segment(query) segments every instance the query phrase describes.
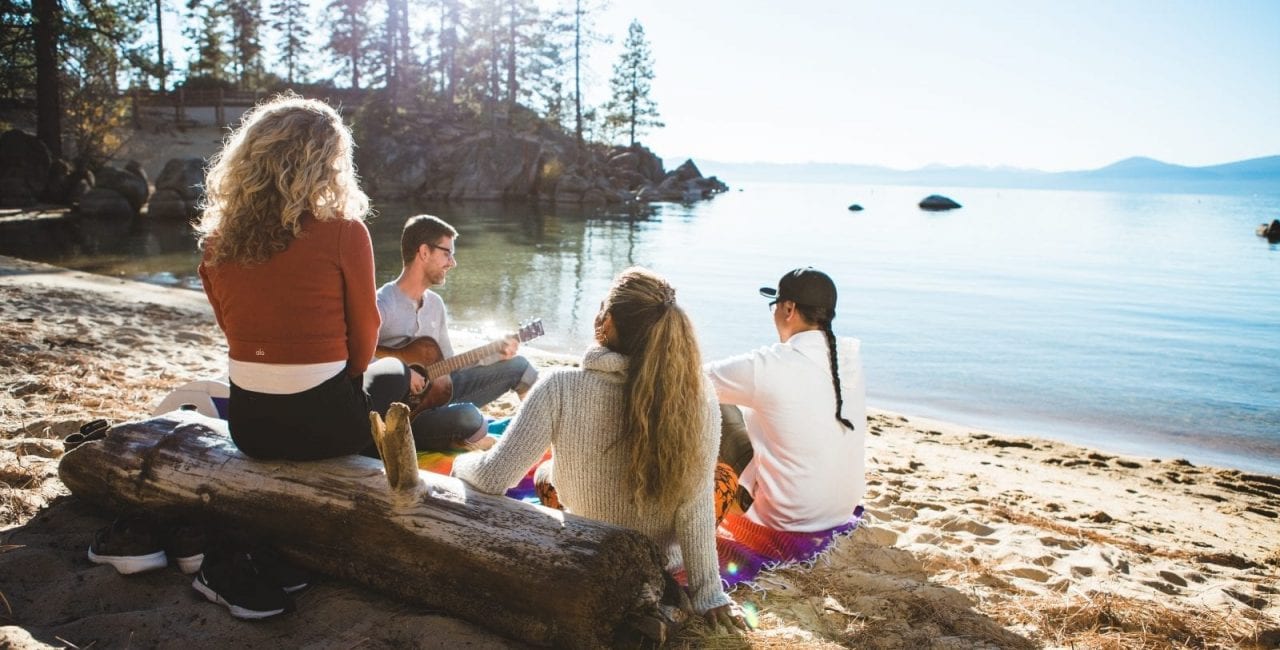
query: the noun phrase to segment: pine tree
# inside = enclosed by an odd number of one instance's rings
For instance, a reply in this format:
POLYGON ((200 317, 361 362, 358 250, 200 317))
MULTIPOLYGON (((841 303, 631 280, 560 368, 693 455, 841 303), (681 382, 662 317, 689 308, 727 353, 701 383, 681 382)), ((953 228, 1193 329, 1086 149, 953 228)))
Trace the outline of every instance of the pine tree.
POLYGON ((212 0, 187 0, 188 22, 183 31, 191 43, 192 58, 188 61, 188 76, 222 80, 227 78, 227 68, 231 59, 225 50, 227 37, 223 23, 227 13, 226 7, 220 2, 212 0))
POLYGON ((654 77, 652 53, 639 20, 632 20, 622 54, 613 69, 610 85, 612 97, 605 107, 605 122, 608 127, 628 129, 631 147, 635 145, 637 132, 652 127, 660 128, 666 126, 660 121, 656 103, 651 96, 651 83, 654 77))
POLYGON ((280 39, 277 44, 281 57, 286 69, 286 81, 291 84, 295 83, 297 77, 304 76, 308 70, 305 64, 305 57, 307 53, 307 40, 311 35, 307 13, 308 4, 303 0, 275 0, 269 9, 275 17, 270 26, 280 33, 280 39))
POLYGON ((256 89, 262 79, 263 74, 261 56, 262 49, 261 34, 262 21, 261 16, 262 11, 261 0, 231 0, 228 4, 228 10, 231 26, 232 63, 235 68, 235 77, 241 90, 256 89))
POLYGON ((368 16, 370 0, 331 0, 326 10, 332 27, 328 43, 333 60, 343 66, 351 77, 351 89, 359 89, 361 72, 368 66, 371 27, 368 16))

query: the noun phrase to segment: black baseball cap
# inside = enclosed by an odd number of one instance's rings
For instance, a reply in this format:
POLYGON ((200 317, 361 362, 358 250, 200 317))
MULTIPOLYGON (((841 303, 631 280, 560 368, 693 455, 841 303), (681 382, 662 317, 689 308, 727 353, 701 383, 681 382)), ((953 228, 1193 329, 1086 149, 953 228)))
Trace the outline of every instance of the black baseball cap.
POLYGON ((837 301, 837 292, 834 283, 828 275, 811 267, 803 267, 794 270, 782 276, 776 289, 771 287, 762 287, 759 294, 774 300, 789 300, 801 305, 834 309, 837 301))

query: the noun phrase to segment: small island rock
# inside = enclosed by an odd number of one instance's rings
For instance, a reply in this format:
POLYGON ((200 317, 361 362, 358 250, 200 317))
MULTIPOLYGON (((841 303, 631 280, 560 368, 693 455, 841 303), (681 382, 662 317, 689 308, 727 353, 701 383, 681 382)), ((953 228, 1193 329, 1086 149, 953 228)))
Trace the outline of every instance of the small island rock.
POLYGON ((1271 244, 1280 243, 1280 219, 1274 219, 1270 224, 1261 224, 1256 230, 1256 234, 1261 237, 1265 237, 1271 244))
POLYGON ((962 207, 960 204, 949 198, 941 195, 934 194, 926 197, 920 201, 919 208, 924 210, 935 211, 949 210, 962 207))
POLYGON ((859 204, 854 203, 847 207, 849 211, 862 211, 864 208, 859 204))

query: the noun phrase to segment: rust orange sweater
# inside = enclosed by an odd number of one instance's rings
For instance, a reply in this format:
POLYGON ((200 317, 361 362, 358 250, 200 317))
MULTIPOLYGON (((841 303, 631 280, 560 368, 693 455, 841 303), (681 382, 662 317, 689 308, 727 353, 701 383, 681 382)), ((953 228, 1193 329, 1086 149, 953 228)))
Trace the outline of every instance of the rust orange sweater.
POLYGON ((277 364, 306 364, 346 360, 348 375, 357 376, 364 372, 376 346, 380 320, 375 301, 374 264, 370 236, 364 222, 344 219, 321 221, 304 215, 301 235, 264 263, 250 265, 228 262, 210 265, 206 256, 199 267, 204 289, 227 340, 230 358, 240 361, 277 364))

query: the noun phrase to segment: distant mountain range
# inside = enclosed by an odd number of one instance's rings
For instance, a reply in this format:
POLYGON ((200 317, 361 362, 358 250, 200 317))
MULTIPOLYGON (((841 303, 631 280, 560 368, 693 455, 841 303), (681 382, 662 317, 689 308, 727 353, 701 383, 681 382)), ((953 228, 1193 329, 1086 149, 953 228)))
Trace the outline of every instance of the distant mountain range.
POLYGON ((1143 157, 1129 158, 1098 169, 1083 171, 1053 172, 1005 167, 932 166, 906 171, 868 165, 826 163, 737 163, 695 160, 704 175, 716 175, 731 186, 736 182, 794 182, 983 187, 1155 192, 1164 193, 1259 193, 1280 194, 1280 155, 1202 167, 1186 167, 1143 157))

